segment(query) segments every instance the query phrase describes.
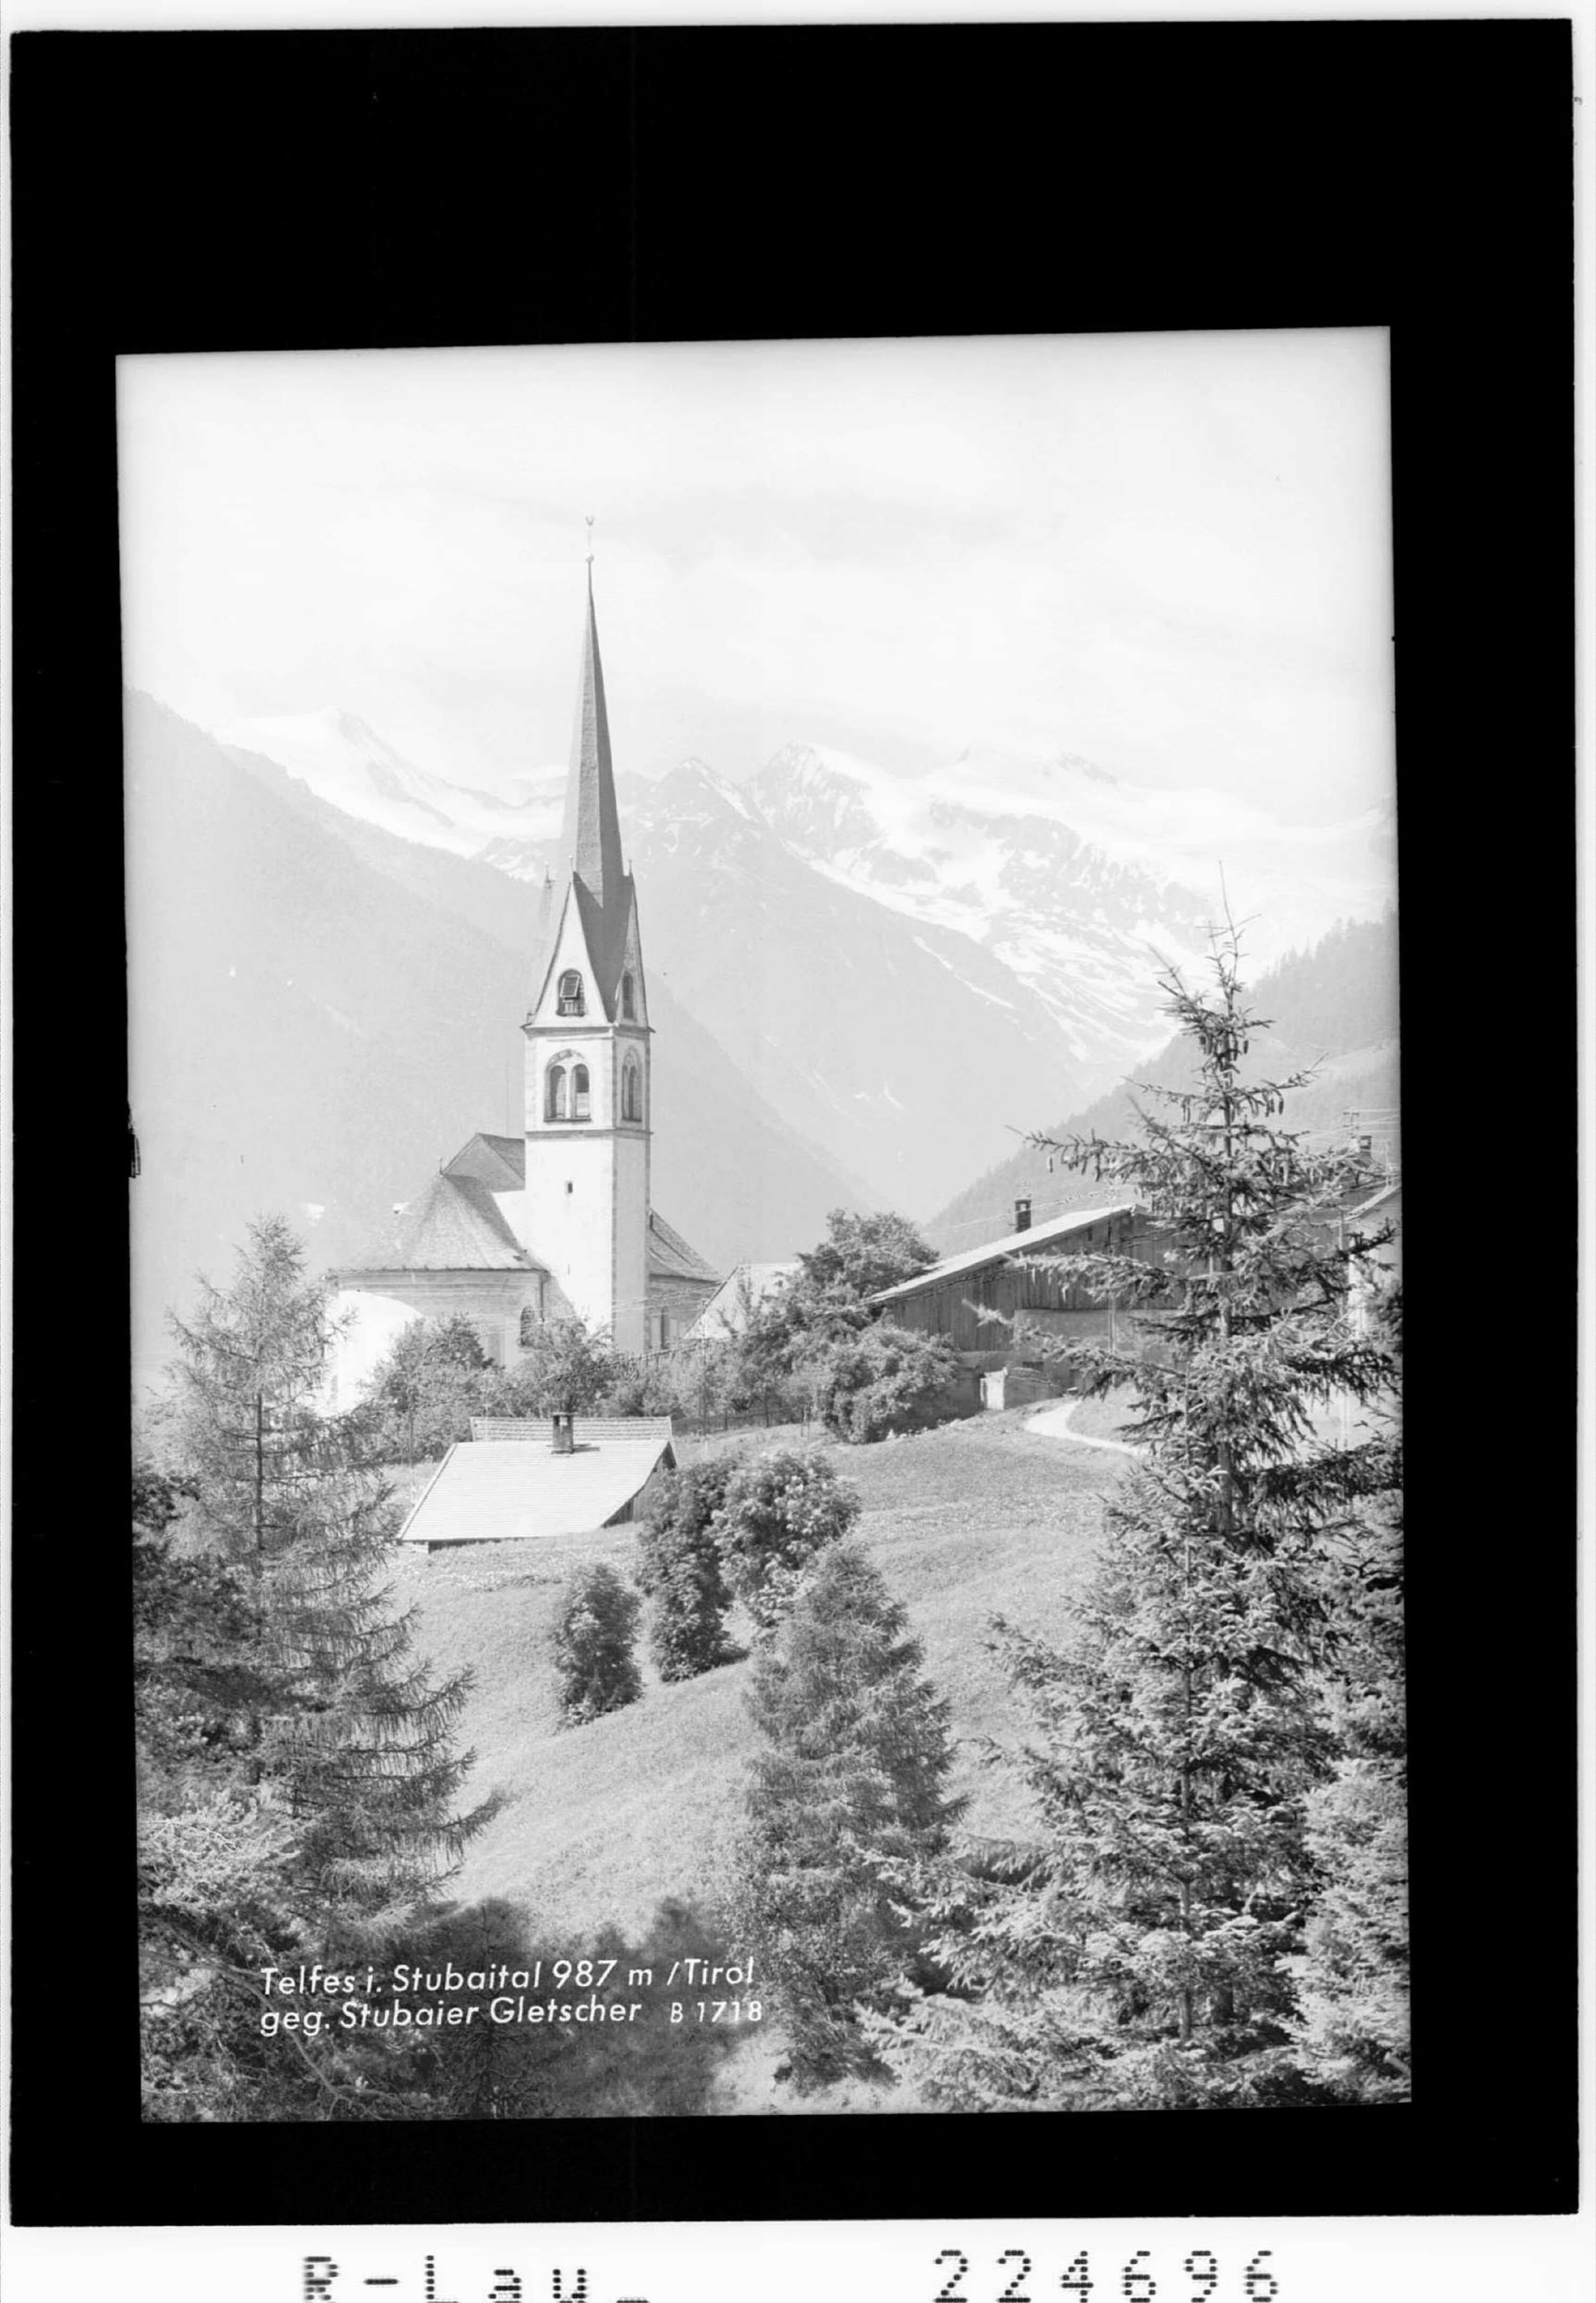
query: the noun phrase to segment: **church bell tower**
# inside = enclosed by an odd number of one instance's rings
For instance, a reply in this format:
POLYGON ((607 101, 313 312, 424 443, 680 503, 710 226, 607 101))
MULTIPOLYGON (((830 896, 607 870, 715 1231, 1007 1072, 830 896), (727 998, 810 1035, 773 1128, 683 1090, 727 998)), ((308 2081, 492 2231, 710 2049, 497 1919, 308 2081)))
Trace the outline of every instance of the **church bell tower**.
POLYGON ((623 865, 593 591, 590 549, 580 673, 559 865, 541 891, 538 948, 526 1023, 524 1244, 554 1282, 547 1314, 578 1317, 625 1354, 646 1349, 648 1297, 651 1110, 650 1041, 634 883, 623 865))

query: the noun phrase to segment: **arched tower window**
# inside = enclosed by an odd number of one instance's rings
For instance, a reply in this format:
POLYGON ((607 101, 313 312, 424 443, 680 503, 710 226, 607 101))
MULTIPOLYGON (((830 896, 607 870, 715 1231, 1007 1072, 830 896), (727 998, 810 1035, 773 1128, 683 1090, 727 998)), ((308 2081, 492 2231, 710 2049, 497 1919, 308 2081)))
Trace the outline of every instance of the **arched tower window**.
POLYGON ((519 1316, 519 1342, 523 1348, 531 1346, 536 1343, 538 1322, 536 1307, 530 1303, 522 1307, 519 1316))
POLYGON ((641 1078, 640 1068, 636 1060, 629 1058, 623 1066, 622 1077, 622 1119, 627 1122, 640 1123, 642 1119, 641 1078))
POLYGON ((629 971, 622 974, 621 987, 621 1013, 623 1020, 636 1020, 634 979, 629 971))
POLYGON ((587 1065, 578 1063, 574 1066, 571 1073, 572 1098, 571 1118, 578 1120, 587 1120, 590 1116, 589 1073, 587 1065))
POLYGON ((563 1065, 556 1063, 549 1066, 545 1077, 545 1119, 552 1121, 566 1118, 566 1073, 563 1065))
POLYGON ((585 999, 582 975, 573 969, 564 971, 559 979, 557 1011, 560 1016, 580 1016, 585 1014, 585 999))

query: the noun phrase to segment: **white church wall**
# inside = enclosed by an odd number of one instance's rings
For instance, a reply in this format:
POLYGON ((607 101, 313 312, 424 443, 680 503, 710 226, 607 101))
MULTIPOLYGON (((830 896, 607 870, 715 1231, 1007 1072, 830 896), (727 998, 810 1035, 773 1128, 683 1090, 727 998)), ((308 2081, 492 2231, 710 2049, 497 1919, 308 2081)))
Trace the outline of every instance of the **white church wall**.
POLYGON ((328 1315, 334 1329, 334 1341, 317 1405, 320 1413, 342 1413, 357 1405, 365 1396, 376 1369, 398 1339, 420 1316, 415 1307, 390 1295, 342 1288, 328 1298, 328 1315))
POLYGON ((563 1305, 538 1272, 515 1270, 502 1271, 429 1271, 372 1273, 368 1284, 340 1292, 353 1303, 387 1301, 400 1306, 405 1315, 401 1327, 418 1316, 442 1322, 459 1315, 470 1323, 486 1356, 496 1364, 509 1367, 519 1358, 521 1313, 529 1305, 534 1318, 573 1316, 570 1304, 563 1305))
POLYGON ((614 1312, 613 1329, 616 1349, 635 1354, 647 1349, 647 1312, 649 1295, 647 1213, 649 1200, 649 1145, 647 1136, 638 1129, 621 1129, 614 1137, 613 1263, 614 1312))

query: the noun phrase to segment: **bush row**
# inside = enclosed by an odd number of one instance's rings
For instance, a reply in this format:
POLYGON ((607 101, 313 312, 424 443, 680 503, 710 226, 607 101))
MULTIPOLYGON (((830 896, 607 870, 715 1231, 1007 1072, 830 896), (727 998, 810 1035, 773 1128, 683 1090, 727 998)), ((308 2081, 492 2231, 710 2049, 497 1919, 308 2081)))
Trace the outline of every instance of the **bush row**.
MULTIPOLYGON (((733 1658, 725 1620, 734 1599, 746 1606, 762 1643, 769 1641, 791 1607, 813 1560, 850 1529, 861 1510, 859 1497, 818 1454, 780 1448, 751 1459, 722 1456, 666 1474, 640 1534, 637 1582, 650 1602, 649 1648, 663 1679, 680 1682, 733 1658)), ((562 1712, 569 1724, 580 1724, 634 1701, 642 1688, 633 1649, 640 1601, 612 1567, 600 1563, 578 1572, 568 1586, 553 1642, 562 1712)))

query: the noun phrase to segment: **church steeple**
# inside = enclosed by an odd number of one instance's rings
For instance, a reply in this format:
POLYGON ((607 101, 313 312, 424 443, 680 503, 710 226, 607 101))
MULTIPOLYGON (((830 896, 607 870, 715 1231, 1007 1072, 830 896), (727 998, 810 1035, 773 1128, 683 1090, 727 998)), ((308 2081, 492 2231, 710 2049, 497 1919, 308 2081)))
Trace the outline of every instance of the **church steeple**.
POLYGON ((536 985, 526 1022, 525 1156, 520 1238, 553 1283, 555 1303, 608 1336, 618 1351, 637 1354, 646 1348, 650 1263, 651 1041, 635 891, 622 856, 592 582, 590 551, 580 678, 570 759, 562 856, 538 897, 536 985))
POLYGON ((508 1364, 534 1348, 541 1324, 578 1318, 628 1356, 665 1348, 719 1286, 716 1277, 651 1209, 652 1042, 636 890, 621 849, 589 553, 580 681, 570 771, 563 848, 528 898, 535 963, 526 1016, 522 1135, 480 1135, 426 1184, 406 1224, 343 1281, 432 1318, 464 1310, 493 1356, 508 1364))
POLYGON ((622 892, 623 865, 592 581, 592 558, 589 553, 581 668, 571 747, 563 831, 562 860, 573 869, 599 907, 606 911, 619 904, 622 892))

